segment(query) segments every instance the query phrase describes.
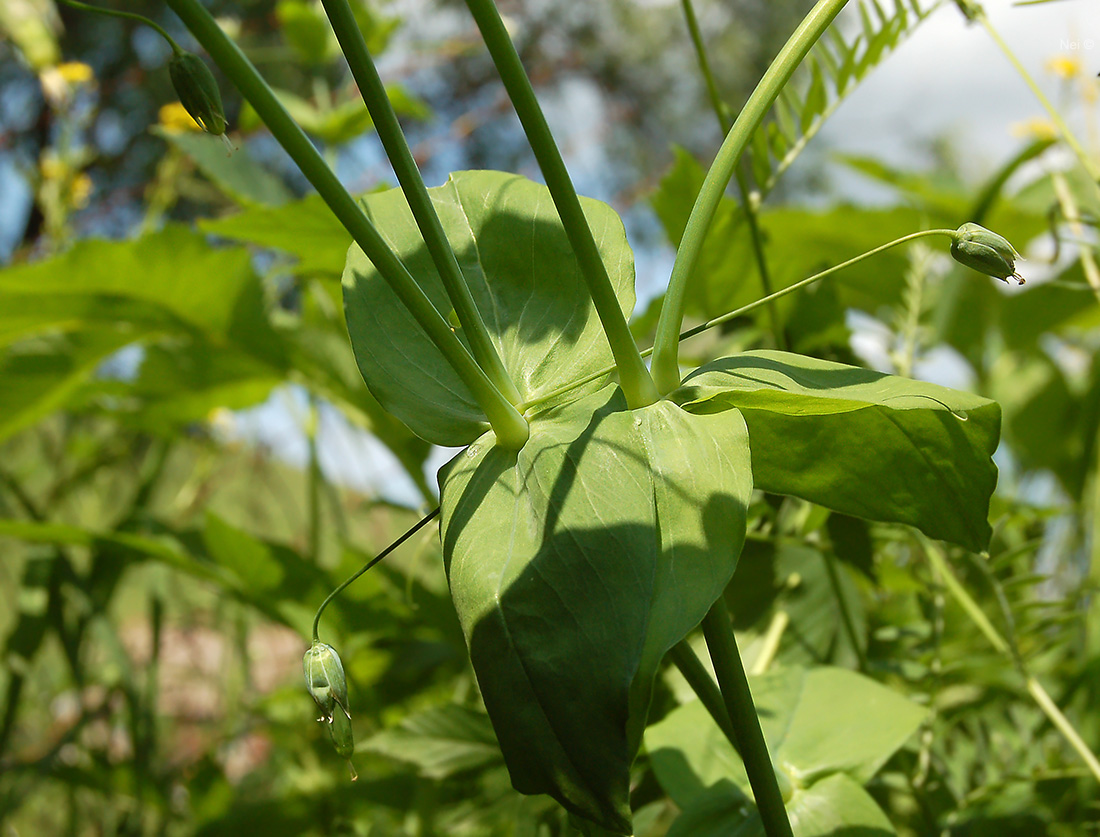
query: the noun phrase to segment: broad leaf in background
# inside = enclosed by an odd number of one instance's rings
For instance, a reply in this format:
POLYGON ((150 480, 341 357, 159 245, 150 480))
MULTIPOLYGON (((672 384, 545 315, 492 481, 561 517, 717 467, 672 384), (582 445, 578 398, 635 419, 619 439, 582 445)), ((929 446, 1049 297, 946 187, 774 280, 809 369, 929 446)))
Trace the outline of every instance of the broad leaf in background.
MULTIPOLYGON (((474 299, 500 355, 523 399, 528 401, 614 363, 610 349, 548 189, 518 176, 495 172, 455 172, 445 185, 428 190, 474 299)), ((344 275, 346 318, 356 358, 366 383, 379 402, 425 440, 448 446, 466 445, 486 431, 486 420, 472 394, 357 246, 351 247, 344 275)), ((364 205, 379 231, 441 313, 451 321, 464 341, 445 291, 400 189, 366 197, 364 205)), ((623 312, 629 317, 634 305, 633 260, 621 220, 609 206, 587 199, 582 203, 623 312)), ((576 398, 602 386, 599 381, 569 394, 576 398)))
POLYGON ((629 833, 629 773, 644 727, 654 675, 665 652, 697 625, 731 578, 743 540, 751 480, 746 431, 734 413, 694 417, 666 400, 632 412, 615 386, 543 413, 531 420, 531 438, 519 453, 498 448, 489 433, 457 456, 441 475, 444 556, 454 602, 467 639, 475 672, 515 787, 525 793, 548 793, 574 812, 618 833, 629 833))
POLYGON ((991 400, 932 384, 781 352, 756 351, 710 362, 689 375, 674 399, 692 413, 717 413, 732 407, 743 413, 750 432, 754 483, 765 491, 796 496, 840 512, 872 520, 911 524, 932 537, 952 541, 976 552, 986 549, 991 533, 987 518, 990 498, 996 484, 997 470, 991 458, 999 439, 1000 407, 991 400))
POLYGON ((456 704, 445 704, 407 717, 395 728, 377 734, 361 744, 358 748, 414 765, 422 776, 434 779, 443 779, 468 771, 501 763, 501 753, 489 719, 484 713, 456 704))
MULTIPOLYGON (((867 791, 844 773, 832 775, 809 787, 794 790, 785 806, 794 837, 886 837, 897 834, 888 818, 867 791)), ((758 813, 748 798, 730 782, 722 781, 708 789, 680 814, 667 833, 667 837, 765 837, 766 833, 758 813)))
POLYGON ((351 237, 318 194, 311 194, 298 201, 275 207, 255 207, 222 219, 201 219, 198 224, 201 230, 223 237, 266 247, 277 248, 297 258, 297 272, 304 274, 324 274, 339 276, 343 270, 351 237))
POLYGON ((194 160, 199 169, 230 198, 243 205, 276 206, 287 203, 294 197, 280 178, 256 162, 245 147, 237 148, 232 154, 228 154, 222 138, 205 133, 159 130, 157 134, 194 160))
MULTIPOLYGON (((926 715, 926 710, 893 691, 860 674, 842 669, 826 667, 810 669, 788 668, 749 678, 759 718, 774 762, 795 790, 788 804, 793 822, 802 819, 805 835, 830 834, 831 830, 819 830, 823 824, 848 825, 846 811, 867 813, 875 805, 859 785, 865 784, 915 731, 926 715)), ((679 707, 645 732, 645 742, 653 769, 664 788, 682 809, 714 812, 714 788, 726 785, 724 796, 742 803, 717 806, 729 816, 724 821, 731 830, 748 819, 744 799, 752 794, 741 759, 698 700, 679 707)), ((869 817, 880 828, 885 821, 880 812, 869 817)))

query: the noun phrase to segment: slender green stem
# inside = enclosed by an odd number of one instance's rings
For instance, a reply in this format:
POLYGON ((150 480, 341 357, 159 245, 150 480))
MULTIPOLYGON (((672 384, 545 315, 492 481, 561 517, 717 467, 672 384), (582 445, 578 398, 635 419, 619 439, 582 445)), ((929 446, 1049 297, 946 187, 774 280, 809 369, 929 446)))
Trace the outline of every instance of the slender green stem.
POLYGON ((494 384, 511 403, 518 403, 521 398, 495 347, 462 273, 427 190, 364 38, 347 0, 321 0, 355 80, 420 231, 471 347, 474 358, 494 384))
POLYGON ((675 645, 669 652, 670 658, 733 747, 739 751, 739 746, 735 730, 728 714, 721 691, 711 675, 685 639, 675 645))
POLYGON ((793 837, 778 779, 754 706, 748 681, 736 644, 729 613, 724 600, 720 596, 701 623, 721 690, 739 744, 739 748, 767 837, 793 837))
POLYGON ((750 674, 755 675, 765 674, 778 652, 783 634, 790 623, 790 617, 787 611, 780 609, 775 612, 762 639, 760 650, 754 662, 750 674))
POLYGON ((574 187, 528 77, 493 0, 466 0, 522 125, 543 175, 588 288, 613 354, 624 394, 631 410, 656 402, 659 396, 649 372, 642 360, 618 301, 574 187))
POLYGON ((526 422, 486 375, 397 257, 388 246, 300 128, 288 114, 273 92, 233 41, 228 38, 198 0, 167 0, 169 5, 256 111, 275 137, 289 154, 335 215, 473 394, 496 434, 498 443, 507 448, 517 449, 526 443, 529 433, 526 422))
POLYGON ((1100 783, 1100 761, 1035 677, 1031 674, 1018 650, 995 628, 980 606, 969 594, 953 573, 942 550, 925 538, 921 538, 924 554, 935 569, 945 588, 998 653, 1010 659, 1024 678, 1028 692, 1055 727, 1085 763, 1096 780, 1100 783))
POLYGON ((180 55, 183 51, 167 31, 155 22, 148 18, 139 14, 118 10, 104 8, 84 3, 77 0, 59 0, 64 4, 76 9, 108 16, 134 21, 151 27, 166 40, 172 49, 174 54, 180 55))
POLYGON ((1087 153, 1071 130, 1058 110, 1049 100, 1012 50, 993 26, 983 10, 979 6, 975 16, 992 39, 1002 51, 1038 100, 1056 126, 1062 138, 1071 149, 1081 165, 1089 175, 1098 195, 1100 195, 1100 165, 1087 153))
POLYGON ((330 593, 322 603, 316 612, 312 630, 312 638, 314 642, 319 641, 319 623, 324 611, 332 600, 341 592, 365 573, 399 547, 439 514, 441 508, 437 507, 423 518, 346 580, 330 593))
POLYGON ((863 672, 867 671, 867 662, 856 631, 851 613, 840 583, 839 573, 836 565, 839 559, 830 551, 823 554, 823 558, 832 590, 837 602, 843 628, 856 657, 859 671, 863 672))
MULTIPOLYGON (((680 0, 701 73, 704 79, 710 101, 723 136, 728 133, 734 122, 733 114, 720 95, 710 64, 708 55, 695 12, 692 0, 680 0)), ((749 226, 754 256, 758 267, 763 293, 768 296, 773 292, 757 214, 744 173, 737 167, 735 171, 742 208, 749 226)), ((777 308, 773 305, 769 305, 769 316, 774 338, 778 348, 785 349, 785 340, 779 321, 777 308)))
MULTIPOLYGON (((956 230, 940 229, 915 232, 889 242, 818 273, 767 296, 680 333, 678 339, 683 340, 742 316, 783 297, 804 288, 875 255, 905 243, 924 237, 936 235, 944 235, 954 239, 956 230)), ((607 367, 531 400, 518 405, 518 409, 525 412, 532 407, 553 400, 575 388, 591 382, 609 374, 615 367, 607 367)), ((640 352, 643 359, 654 353, 656 346, 640 352)))
POLYGON ((688 220, 677 254, 657 329, 652 366, 653 376, 659 391, 666 394, 679 386, 678 335, 683 319, 687 285, 693 273, 715 213, 745 149, 770 108, 805 56, 843 7, 848 0, 819 0, 777 56, 749 98, 726 137, 705 179, 688 220))

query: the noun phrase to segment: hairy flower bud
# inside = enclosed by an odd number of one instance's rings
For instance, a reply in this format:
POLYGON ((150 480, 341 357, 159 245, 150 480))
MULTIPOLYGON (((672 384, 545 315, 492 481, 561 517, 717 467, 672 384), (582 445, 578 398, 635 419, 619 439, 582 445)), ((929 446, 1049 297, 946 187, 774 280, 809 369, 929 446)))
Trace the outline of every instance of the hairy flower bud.
POLYGON ((345 674, 339 656, 331 646, 315 640, 304 656, 303 662, 304 674, 308 691, 322 711, 322 717, 317 720, 333 724, 334 716, 343 715, 349 719, 348 727, 350 731, 350 715, 348 711, 347 686, 345 674), (337 706, 343 711, 339 713, 334 713, 337 706))
POLYGON ((203 60, 192 53, 180 51, 175 53, 169 63, 170 78, 181 103, 190 115, 206 132, 216 135, 225 135, 226 122, 220 93, 214 76, 203 60))
POLYGON ((1007 281, 1009 277, 1015 278, 1020 286, 1026 282, 1015 270, 1015 260, 1021 256, 1005 238, 974 223, 966 223, 956 230, 950 249, 952 257, 960 263, 986 275, 1007 281))

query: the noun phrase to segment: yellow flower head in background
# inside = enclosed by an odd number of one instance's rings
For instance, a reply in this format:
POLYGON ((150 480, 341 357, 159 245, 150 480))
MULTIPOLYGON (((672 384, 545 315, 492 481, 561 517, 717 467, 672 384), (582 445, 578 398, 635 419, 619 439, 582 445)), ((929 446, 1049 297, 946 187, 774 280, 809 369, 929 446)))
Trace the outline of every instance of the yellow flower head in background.
POLYGON ((1023 122, 1017 122, 1011 126, 1011 135, 1026 139, 1033 139, 1054 140, 1058 136, 1056 127, 1048 118, 1034 117, 1023 122))
POLYGON ((84 86, 94 84, 95 80, 92 68, 87 64, 80 62, 65 62, 55 66, 51 66, 41 71, 39 78, 45 98, 55 108, 61 108, 69 103, 77 89, 84 86))
POLYGON ((1046 70, 1060 78, 1068 81, 1078 77, 1083 74, 1083 67, 1081 62, 1078 58, 1064 55, 1059 55, 1048 59, 1045 65, 1046 70))
POLYGON ((180 102, 175 101, 164 105, 159 109, 158 116, 159 125, 166 131, 171 133, 192 132, 202 131, 202 127, 196 122, 180 102))

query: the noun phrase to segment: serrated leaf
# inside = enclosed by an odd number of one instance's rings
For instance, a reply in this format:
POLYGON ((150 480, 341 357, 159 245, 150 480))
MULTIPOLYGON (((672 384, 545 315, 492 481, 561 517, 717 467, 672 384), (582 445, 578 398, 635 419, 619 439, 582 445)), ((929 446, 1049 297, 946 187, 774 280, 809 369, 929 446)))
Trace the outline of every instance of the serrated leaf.
MULTIPOLYGON (((548 190, 524 178, 499 172, 456 172, 445 185, 428 190, 466 280, 504 364, 525 402, 536 399, 563 384, 613 365, 610 349, 548 190)), ((457 446, 469 443, 486 431, 486 420, 472 394, 358 247, 350 249, 344 276, 346 317, 356 360, 372 394, 416 434, 436 444, 457 446)), ((400 189, 366 197, 364 205, 382 235, 444 317, 449 316, 451 305, 400 189)), ((634 306, 633 259, 620 218, 606 204, 584 199, 583 206, 622 309, 628 318, 634 306)), ((571 394, 573 398, 598 389, 604 381, 595 381, 571 394)))
POLYGON ((664 654, 700 621, 731 577, 744 536, 745 516, 751 486, 744 428, 735 421, 691 416, 666 400, 631 412, 616 386, 534 417, 529 441, 519 453, 495 447, 491 433, 457 456, 441 474, 441 534, 449 582, 481 690, 515 787, 525 793, 548 793, 575 813, 619 833, 629 833, 629 771, 644 727, 653 677, 664 654))
POLYGON ((749 427, 755 483, 763 490, 800 497, 831 509, 867 519, 911 524, 928 534, 979 552, 987 547, 991 533, 987 518, 989 501, 996 484, 997 470, 991 458, 999 440, 1000 408, 995 402, 972 394, 850 366, 780 352, 756 351, 712 362, 690 374, 674 398, 690 411, 711 413, 733 406, 743 413, 749 427))

